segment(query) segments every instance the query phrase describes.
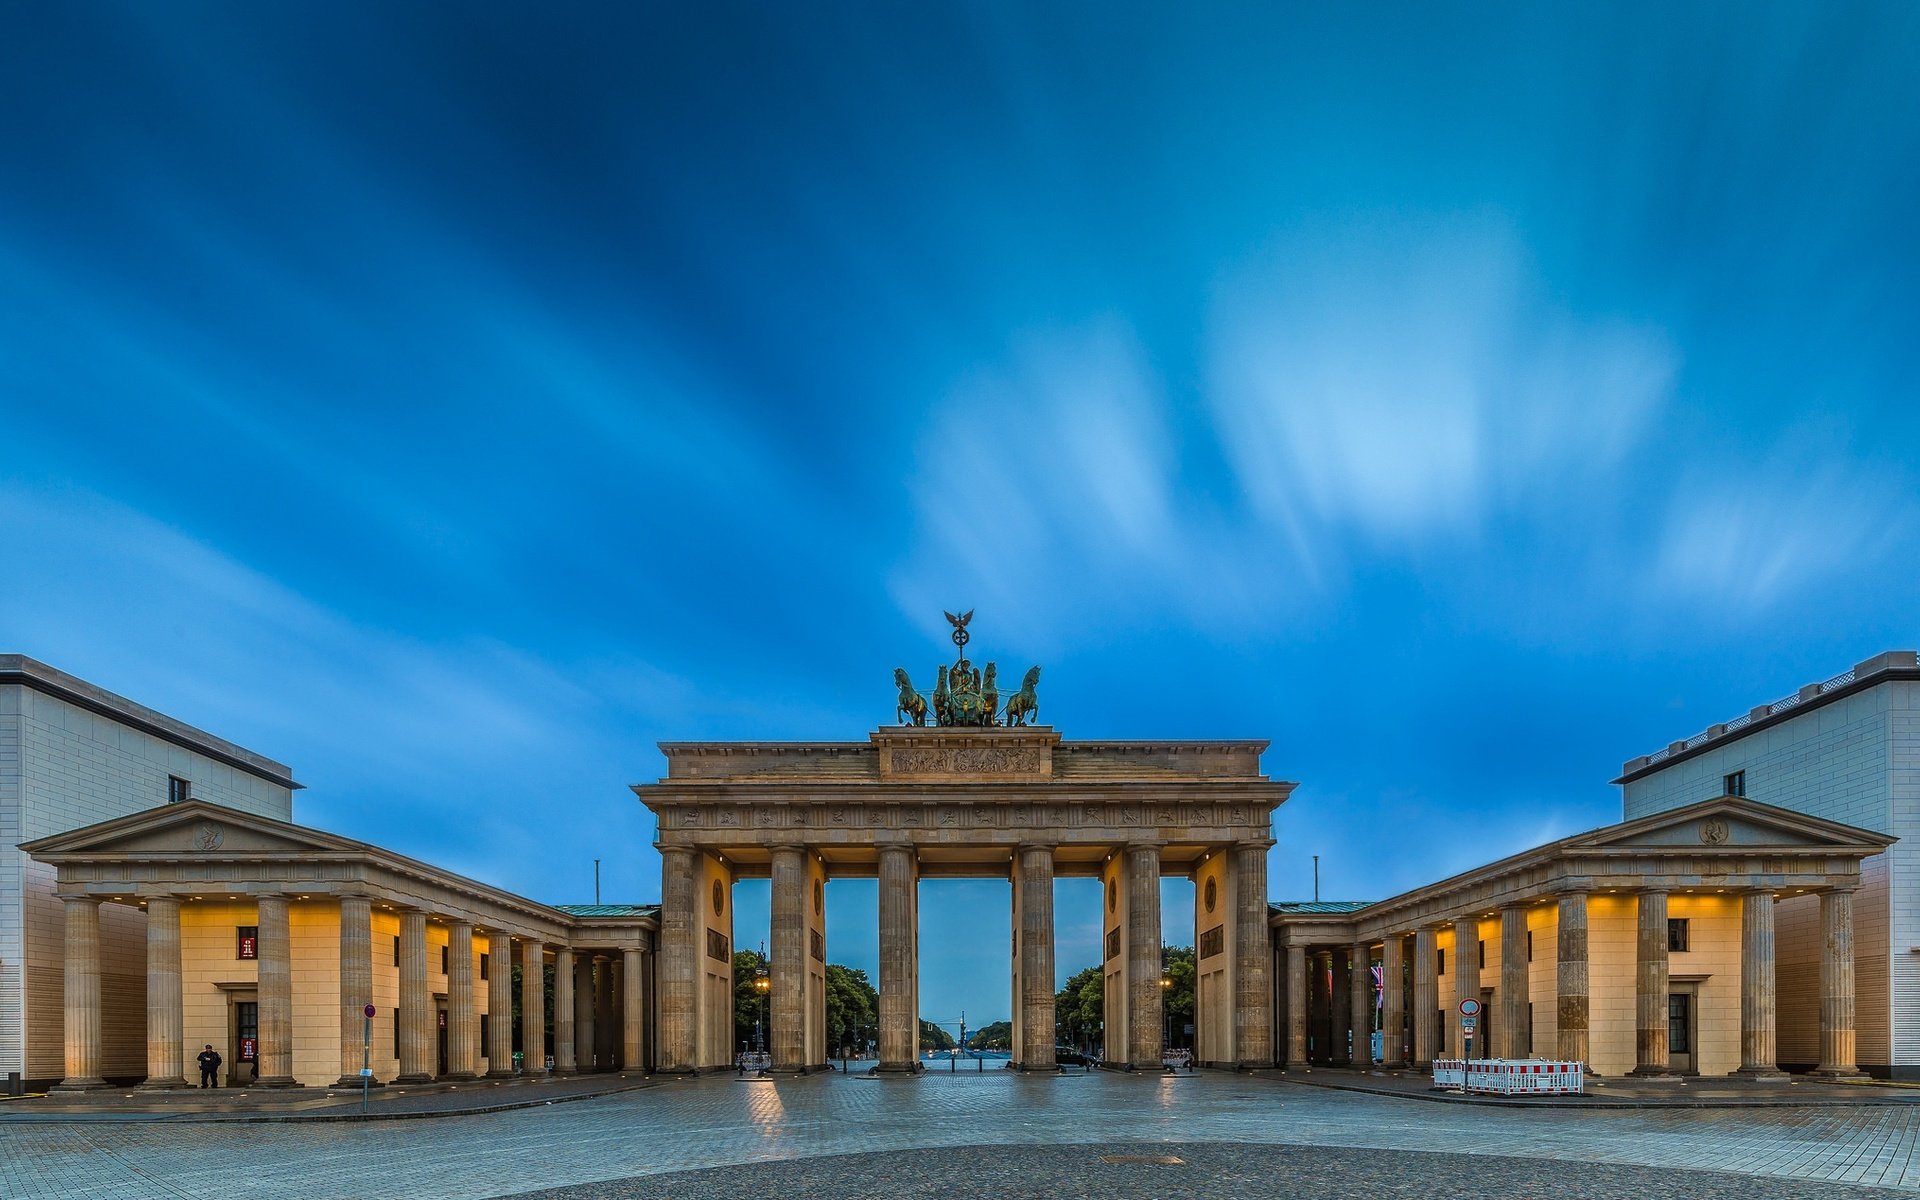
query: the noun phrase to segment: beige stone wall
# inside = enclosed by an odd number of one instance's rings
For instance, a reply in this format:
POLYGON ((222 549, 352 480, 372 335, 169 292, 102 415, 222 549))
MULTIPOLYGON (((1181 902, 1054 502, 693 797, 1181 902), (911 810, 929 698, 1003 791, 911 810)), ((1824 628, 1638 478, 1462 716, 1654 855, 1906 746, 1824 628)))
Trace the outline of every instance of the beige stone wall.
POLYGON ((806 1061, 811 1065, 825 1065, 828 1058, 826 1019, 826 928, 824 910, 824 890, 827 880, 826 868, 819 855, 811 852, 807 855, 807 894, 803 908, 807 930, 805 1035, 806 1061), (815 955, 816 936, 820 953, 815 955))
POLYGON ((1437 1006, 1440 1011, 1439 1022, 1439 1036, 1436 1042, 1436 1054, 1441 1057, 1458 1056, 1463 1048, 1458 1018, 1454 1010, 1457 954, 1456 938, 1453 928, 1449 923, 1437 933, 1436 943, 1441 969, 1438 974, 1437 1006))
POLYGON ((377 1080, 389 1081, 399 1074, 395 1026, 399 1003, 399 968, 395 942, 402 930, 398 912, 376 902, 372 915, 373 967, 373 1002, 377 1011, 372 1026, 371 1065, 377 1080))
POLYGON ((1195 888, 1193 943, 1196 955, 1196 1057, 1202 1062, 1235 1062, 1234 979, 1235 918, 1233 900, 1237 892, 1231 852, 1211 854, 1192 874, 1195 888), (1214 954, 1199 957, 1209 931, 1214 930, 1214 954), (1216 890, 1214 910, 1208 911, 1205 901, 1209 884, 1216 890))
POLYGON ((1104 865, 1101 874, 1103 985, 1103 1043, 1106 1060, 1123 1061, 1126 1056, 1126 1032, 1129 1027, 1129 992, 1126 981, 1128 960, 1126 931, 1129 908, 1123 854, 1114 853, 1104 865), (1109 957, 1107 949, 1115 946, 1115 952, 1109 957))
POLYGON ((725 1067, 733 1058, 733 988, 731 956, 735 949, 733 934, 732 872, 714 855, 701 854, 695 909, 698 915, 695 954, 697 1027, 699 1031, 699 1062, 702 1067, 725 1067), (716 959, 708 953, 709 930, 724 939, 727 953, 725 960, 716 959), (712 902, 714 884, 720 884, 721 904, 717 915, 712 902))
POLYGON ((1810 1068, 1819 1062, 1819 972, 1822 936, 1818 897, 1811 894, 1781 896, 1775 908, 1776 934, 1777 1051, 1779 1064, 1810 1068))
POLYGON ((231 1003, 236 999, 254 1000, 258 962, 237 958, 237 927, 257 925, 257 907, 251 900, 188 902, 181 906, 181 938, 184 1047, 189 1064, 183 1064, 183 1072, 193 1083, 198 1081, 197 1067, 188 1075, 187 1068, 206 1044, 211 1044, 224 1059, 219 1082, 228 1083, 238 1063, 233 1044, 231 1003))
POLYGON ((1550 899, 1527 907, 1527 925, 1532 939, 1533 951, 1529 969, 1529 986, 1532 1028, 1531 1052, 1533 1057, 1552 1058, 1557 1054, 1558 1020, 1558 904, 1550 899))
POLYGON ((1631 1071, 1636 1061, 1636 1003, 1637 901, 1632 895, 1609 893, 1589 897, 1589 1029, 1590 1066, 1602 1075, 1617 1076, 1631 1071))
POLYGON ((1695 1017, 1696 1048, 1694 1070, 1703 1075, 1725 1075, 1740 1067, 1741 905, 1736 894, 1680 894, 1668 896, 1668 918, 1689 921, 1689 950, 1669 955, 1669 977, 1672 991, 1690 983, 1696 988, 1695 1017))

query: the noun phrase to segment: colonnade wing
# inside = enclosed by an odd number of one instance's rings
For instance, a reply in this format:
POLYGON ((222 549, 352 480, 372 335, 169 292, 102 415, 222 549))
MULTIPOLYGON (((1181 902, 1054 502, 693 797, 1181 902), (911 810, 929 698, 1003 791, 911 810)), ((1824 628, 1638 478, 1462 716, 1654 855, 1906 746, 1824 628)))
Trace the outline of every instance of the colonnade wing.
MULTIPOLYGON (((913 1033, 894 1026, 917 1013, 917 941, 910 927, 918 879, 944 876, 1007 877, 1014 887, 1013 990, 1015 1061, 1034 1067, 1052 1066, 1054 972, 1052 882, 1064 874, 1115 880, 1128 896, 1121 940, 1103 939, 1104 970, 1124 976, 1109 993, 1108 1058, 1135 1065, 1157 1065, 1161 1052, 1159 877, 1213 871, 1219 929, 1196 930, 1222 942, 1209 986, 1208 1048, 1224 1062, 1271 1062, 1272 976, 1265 950, 1265 853, 1271 842, 1271 812, 1293 788, 1259 773, 1263 742, 1067 743, 1046 726, 1017 729, 881 729, 863 743, 667 743, 668 775, 633 790, 659 820, 656 844, 663 854, 660 1057, 678 1071, 720 1067, 708 1029, 722 999, 701 980, 708 941, 732 935, 712 924, 730 903, 707 895, 711 882, 766 875, 773 881, 773 1053, 776 1066, 806 1069, 819 1062, 811 993, 814 952, 825 943, 811 891, 831 875, 880 877, 882 1006, 891 1018, 880 1036, 882 1066, 896 1069, 913 1033)), ((1121 908, 1106 913, 1109 935, 1121 908)))

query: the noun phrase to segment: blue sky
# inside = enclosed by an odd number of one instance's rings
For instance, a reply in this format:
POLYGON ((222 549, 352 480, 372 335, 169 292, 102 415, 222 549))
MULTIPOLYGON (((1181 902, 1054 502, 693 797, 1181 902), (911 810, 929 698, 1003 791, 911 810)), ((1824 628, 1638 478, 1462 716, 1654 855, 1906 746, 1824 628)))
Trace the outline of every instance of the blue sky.
MULTIPOLYGON (((28 653, 296 766, 299 817, 555 902, 588 899, 596 856, 609 900, 658 898, 651 824, 625 788, 660 774, 659 739, 855 739, 891 716, 893 666, 927 677, 948 648, 941 608, 976 607, 976 646, 1004 664, 1044 663, 1043 714, 1068 737, 1270 737, 1267 771, 1301 785, 1275 822, 1274 897, 1307 896, 1316 853, 1327 897, 1378 897, 1618 816, 1618 764, 1888 648, 1915 646, 1920 352, 1920 8, 1888 5, 1419 6, 119 5, 77 3, 0 9, 0 649, 28 653)), ((923 987, 931 1018, 1006 1014, 1005 884, 927 885, 923 987)), ((829 888, 834 958, 873 966, 872 884, 829 888)), ((1061 885, 1061 974, 1095 961, 1095 893, 1061 885)), ((1167 885, 1169 941, 1190 941, 1191 885, 1167 885)), ((764 885, 742 887, 741 944, 763 936, 764 885)))

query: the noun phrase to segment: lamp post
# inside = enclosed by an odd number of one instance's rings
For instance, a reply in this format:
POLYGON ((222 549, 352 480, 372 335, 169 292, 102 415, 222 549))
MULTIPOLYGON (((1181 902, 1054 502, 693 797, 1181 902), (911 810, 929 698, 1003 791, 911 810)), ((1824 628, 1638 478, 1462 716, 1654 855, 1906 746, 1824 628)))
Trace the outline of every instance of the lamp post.
POLYGON ((1163 1028, 1163 1061, 1167 1057, 1171 1048, 1170 1029, 1170 991, 1173 981, 1169 975, 1163 973, 1159 981, 1162 990, 1163 1028))
POLYGON ((755 1047, 756 1053, 765 1053, 764 1027, 770 984, 764 959, 762 965, 757 968, 754 987, 759 996, 760 1003, 756 1018, 756 1030, 755 1047))

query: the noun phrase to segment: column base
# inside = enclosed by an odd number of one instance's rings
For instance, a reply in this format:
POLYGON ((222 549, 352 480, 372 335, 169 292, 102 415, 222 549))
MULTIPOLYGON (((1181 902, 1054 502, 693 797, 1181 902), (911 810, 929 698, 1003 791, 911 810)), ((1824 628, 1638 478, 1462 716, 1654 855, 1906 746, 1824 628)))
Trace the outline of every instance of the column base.
POLYGON ((265 1077, 258 1079, 250 1086, 265 1089, 295 1089, 305 1086, 289 1075, 281 1076, 265 1077))
POLYGON ((471 1071, 455 1072, 449 1072, 439 1078, 444 1081, 457 1083, 462 1082, 471 1082, 480 1078, 479 1073, 471 1071))
POLYGON ((1667 1081, 1680 1081, 1682 1077, 1681 1073, 1677 1072, 1666 1066, 1637 1066, 1627 1073, 1629 1077, 1643 1079, 1667 1081))
POLYGON ((397 1075, 392 1082, 396 1084, 413 1085, 422 1085, 434 1082, 434 1076, 424 1073, 412 1073, 397 1075))
POLYGON ((926 1068, 920 1063, 915 1061, 900 1063, 881 1062, 870 1070, 872 1074, 888 1074, 915 1075, 923 1072, 926 1068))
MULTIPOLYGON (((330 1085, 334 1090, 343 1090, 347 1089, 360 1090, 363 1085, 363 1078, 357 1074, 341 1076, 334 1084, 330 1085)), ((365 1079, 365 1086, 372 1089, 382 1088, 386 1085, 377 1079, 365 1079)))
POLYGON ((1834 1067, 1822 1066, 1809 1073, 1808 1078, 1829 1082, 1855 1082, 1866 1081, 1869 1077, 1856 1066, 1834 1067))
POLYGON ((138 1085, 138 1090, 183 1090, 195 1086, 188 1084, 183 1075, 164 1078, 150 1078, 138 1085))
POLYGON ((491 1070, 486 1073, 484 1078, 497 1080, 513 1078, 517 1078, 519 1073, 510 1069, 504 1070, 491 1070))
POLYGON ((104 1079, 97 1077, 79 1077, 72 1079, 64 1079, 59 1083, 53 1086, 49 1091, 62 1092, 81 1092, 103 1090, 109 1086, 104 1079))
POLYGON ((1729 1074, 1728 1078, 1749 1080, 1761 1082, 1782 1082, 1790 1079, 1788 1073, 1771 1064, 1762 1066, 1744 1066, 1729 1074))

